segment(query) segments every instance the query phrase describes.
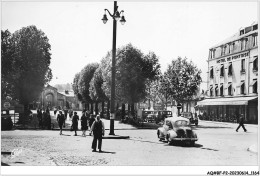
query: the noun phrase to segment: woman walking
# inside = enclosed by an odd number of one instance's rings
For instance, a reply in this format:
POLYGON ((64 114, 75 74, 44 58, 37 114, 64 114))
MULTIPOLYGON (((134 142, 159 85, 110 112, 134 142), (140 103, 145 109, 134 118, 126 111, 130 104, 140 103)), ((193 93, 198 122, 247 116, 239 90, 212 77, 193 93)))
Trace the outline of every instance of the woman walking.
POLYGON ((74 132, 75 130, 75 135, 73 136, 77 136, 78 125, 79 115, 78 117, 77 112, 74 112, 74 115, 72 119, 72 128, 74 132))
POLYGON ((87 118, 85 114, 86 113, 82 113, 81 120, 81 124, 82 136, 84 136, 85 138, 86 134, 86 130, 88 130, 88 125, 87 121, 88 123, 87 118))

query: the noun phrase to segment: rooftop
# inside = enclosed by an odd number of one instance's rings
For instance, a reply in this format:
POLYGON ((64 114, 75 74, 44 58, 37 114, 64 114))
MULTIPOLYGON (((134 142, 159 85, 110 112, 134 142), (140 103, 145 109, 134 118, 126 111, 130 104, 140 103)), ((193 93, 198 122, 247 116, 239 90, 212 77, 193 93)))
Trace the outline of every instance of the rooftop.
POLYGON ((258 32, 258 30, 253 30, 253 26, 258 25, 258 23, 257 22, 253 22, 250 26, 240 28, 238 32, 226 39, 219 43, 215 45, 210 48, 211 49, 218 47, 222 45, 227 44, 240 39, 252 34, 258 32), (244 34, 241 35, 240 32, 242 30, 244 30, 244 34))

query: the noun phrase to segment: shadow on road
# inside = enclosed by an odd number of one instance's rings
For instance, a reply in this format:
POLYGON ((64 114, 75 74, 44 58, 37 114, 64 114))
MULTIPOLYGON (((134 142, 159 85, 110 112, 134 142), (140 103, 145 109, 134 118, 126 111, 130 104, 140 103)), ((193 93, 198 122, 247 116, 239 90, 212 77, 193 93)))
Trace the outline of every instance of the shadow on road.
POLYGON ((116 152, 103 151, 99 152, 100 153, 105 153, 116 154, 116 152))
POLYGON ((62 134, 60 135, 63 136, 70 136, 72 135, 62 134))
POLYGON ((159 144, 164 144, 162 142, 158 142, 148 141, 135 139, 132 138, 127 140, 130 140, 142 142, 150 143, 159 144))
POLYGON ((1 166, 11 166, 5 163, 1 162, 1 166))
POLYGON ((203 126, 197 125, 199 126, 192 126, 193 131, 194 130, 201 129, 218 129, 222 128, 223 130, 223 128, 230 129, 233 127, 229 127, 217 126, 203 126))
POLYGON ((219 150, 208 148, 200 148, 202 149, 215 151, 219 151, 219 150))

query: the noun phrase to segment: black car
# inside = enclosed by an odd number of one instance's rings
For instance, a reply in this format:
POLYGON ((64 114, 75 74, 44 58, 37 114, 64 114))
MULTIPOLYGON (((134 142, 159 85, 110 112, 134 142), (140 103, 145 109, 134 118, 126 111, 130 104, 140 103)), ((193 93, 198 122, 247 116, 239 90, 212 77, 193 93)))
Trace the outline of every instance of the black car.
POLYGON ((184 112, 180 115, 183 116, 185 118, 189 119, 191 124, 195 124, 197 127, 198 123, 198 118, 197 117, 193 117, 193 114, 190 112, 184 112))

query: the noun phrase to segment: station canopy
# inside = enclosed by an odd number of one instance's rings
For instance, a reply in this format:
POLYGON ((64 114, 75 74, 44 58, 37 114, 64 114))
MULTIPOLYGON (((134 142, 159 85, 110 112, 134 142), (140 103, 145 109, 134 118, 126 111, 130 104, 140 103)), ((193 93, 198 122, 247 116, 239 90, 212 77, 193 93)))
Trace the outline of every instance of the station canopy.
POLYGON ((199 106, 216 105, 248 105, 248 101, 256 100, 256 102, 258 97, 237 97, 235 98, 221 98, 211 99, 207 99, 197 102, 198 107, 199 106))

